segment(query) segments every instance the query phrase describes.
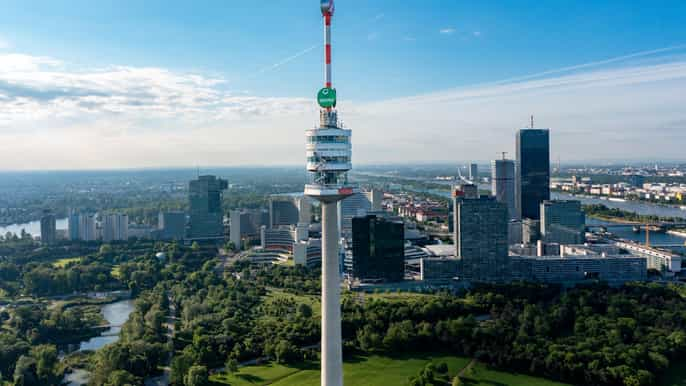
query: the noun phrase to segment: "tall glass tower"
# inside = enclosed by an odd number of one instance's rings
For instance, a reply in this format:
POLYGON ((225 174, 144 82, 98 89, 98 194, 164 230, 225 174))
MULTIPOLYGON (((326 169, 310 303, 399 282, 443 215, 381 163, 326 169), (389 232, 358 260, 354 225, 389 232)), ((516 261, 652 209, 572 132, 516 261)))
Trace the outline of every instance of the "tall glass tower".
POLYGON ((544 201, 550 199, 550 170, 549 129, 520 129, 517 134, 516 147, 517 164, 516 171, 516 190, 517 196, 516 201, 518 217, 540 220, 540 204, 544 201))

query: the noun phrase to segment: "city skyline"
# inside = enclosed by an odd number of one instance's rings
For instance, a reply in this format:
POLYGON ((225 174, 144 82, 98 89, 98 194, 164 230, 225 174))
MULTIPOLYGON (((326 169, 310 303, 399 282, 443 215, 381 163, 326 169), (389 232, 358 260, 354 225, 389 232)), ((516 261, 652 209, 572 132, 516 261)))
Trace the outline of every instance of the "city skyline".
MULTIPOLYGON (((686 31, 682 30, 684 5, 676 1, 652 10, 644 3, 608 3, 591 7, 558 4, 555 11, 566 12, 563 19, 550 18, 549 12, 526 3, 491 5, 392 4, 385 1, 370 4, 349 0, 335 28, 335 84, 346 85, 339 95, 343 121, 354 123, 356 164, 447 162, 496 159, 499 151, 515 152, 509 138, 519 128, 528 126, 528 115, 535 114, 537 126, 552 129, 551 159, 566 161, 649 160, 657 158, 683 160, 679 143, 686 138, 686 114, 680 104, 686 81, 686 31)), ((57 2, 43 4, 52 16, 50 23, 21 4, 9 4, 0 19, 0 139, 7 147, 0 156, 0 170, 90 169, 265 165, 297 165, 303 162, 301 129, 315 124, 314 92, 321 82, 310 74, 322 71, 320 31, 308 6, 285 1, 258 13, 252 5, 237 7, 206 3, 189 11, 182 3, 164 7, 156 3, 129 7, 63 7, 57 2), (55 31, 49 27, 57 21, 68 21, 71 27, 55 31), (225 10, 226 16, 208 16, 215 8, 225 10), (28 162, 25 154, 39 154, 28 162)))

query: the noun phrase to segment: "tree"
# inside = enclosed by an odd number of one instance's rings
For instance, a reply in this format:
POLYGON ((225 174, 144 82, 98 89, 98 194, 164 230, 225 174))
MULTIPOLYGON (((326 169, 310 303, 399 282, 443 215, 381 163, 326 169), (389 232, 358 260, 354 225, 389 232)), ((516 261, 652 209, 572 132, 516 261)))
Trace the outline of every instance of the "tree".
POLYGON ((209 384, 209 377, 207 367, 203 366, 194 365, 189 368, 188 372, 184 378, 184 386, 205 386, 209 384))
POLYGON ((14 386, 36 386, 40 385, 37 374, 36 365, 36 361, 32 358, 23 354, 18 360, 15 366, 14 377, 14 386))
POLYGON ((171 367, 170 381, 174 384, 183 384, 185 375, 189 372, 188 371, 193 364, 194 360, 190 354, 185 352, 174 356, 172 360, 171 367))
POLYGON ((128 372, 124 370, 116 370, 111 373, 108 377, 106 381, 103 386, 134 386, 140 384, 138 378, 128 372))
POLYGON ((225 364, 225 368, 226 372, 230 374, 234 373, 238 371, 238 363, 235 358, 230 357, 226 362, 225 364))
POLYGON ((298 314, 301 316, 305 318, 310 318, 312 315, 312 309, 308 304, 302 303, 298 305, 298 314))
POLYGON ((55 366, 58 362, 58 357, 56 347, 53 345, 40 345, 32 348, 31 351, 31 357, 33 357, 36 363, 36 372, 39 379, 45 384, 52 384, 57 383, 57 377, 55 373, 55 366))

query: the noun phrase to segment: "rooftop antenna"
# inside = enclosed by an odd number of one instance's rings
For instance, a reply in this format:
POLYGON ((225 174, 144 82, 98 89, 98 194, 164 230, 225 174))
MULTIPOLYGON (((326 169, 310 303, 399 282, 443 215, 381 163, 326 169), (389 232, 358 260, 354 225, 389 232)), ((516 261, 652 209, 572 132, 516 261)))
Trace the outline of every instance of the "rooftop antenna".
POLYGON ((506 160, 506 155, 508 153, 504 151, 499 153, 503 154, 502 155, 502 160, 506 160))
POLYGON ((533 130, 534 126, 534 117, 535 116, 531 115, 530 120, 530 128, 532 128, 533 130))

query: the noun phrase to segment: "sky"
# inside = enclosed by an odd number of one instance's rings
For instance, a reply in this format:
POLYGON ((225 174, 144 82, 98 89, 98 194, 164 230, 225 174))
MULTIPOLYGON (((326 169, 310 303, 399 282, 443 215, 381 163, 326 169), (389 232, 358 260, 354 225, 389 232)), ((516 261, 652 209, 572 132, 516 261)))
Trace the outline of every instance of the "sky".
MULTIPOLYGON (((333 26, 333 77, 339 100, 339 115, 353 132, 353 164, 484 162, 505 151, 513 155, 515 134, 534 114, 535 126, 551 128, 551 158, 565 162, 591 161, 686 160, 686 1, 577 1, 337 0, 333 26)), ((316 93, 323 83, 323 39, 321 15, 317 1, 292 0, 248 1, 14 1, 2 0, 0 16, 0 170, 27 170, 304 164, 304 131, 317 122, 316 93)))

